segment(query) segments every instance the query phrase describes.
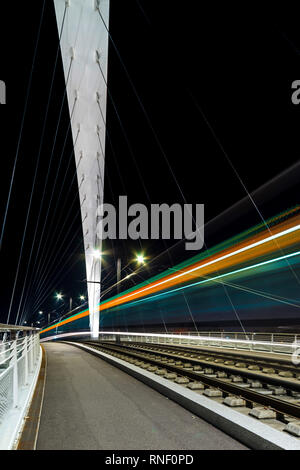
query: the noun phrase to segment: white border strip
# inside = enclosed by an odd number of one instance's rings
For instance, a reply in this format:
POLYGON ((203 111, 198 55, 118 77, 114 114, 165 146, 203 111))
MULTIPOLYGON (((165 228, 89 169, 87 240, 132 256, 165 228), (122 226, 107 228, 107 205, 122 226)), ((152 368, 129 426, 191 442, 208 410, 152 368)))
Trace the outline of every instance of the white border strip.
POLYGON ((36 450, 36 446, 39 432, 41 416, 44 399, 44 395, 46 383, 47 375, 47 355, 45 350, 44 348, 45 360, 45 364, 44 381, 43 385, 42 396, 40 406, 38 421, 35 438, 33 448, 33 450, 36 450))

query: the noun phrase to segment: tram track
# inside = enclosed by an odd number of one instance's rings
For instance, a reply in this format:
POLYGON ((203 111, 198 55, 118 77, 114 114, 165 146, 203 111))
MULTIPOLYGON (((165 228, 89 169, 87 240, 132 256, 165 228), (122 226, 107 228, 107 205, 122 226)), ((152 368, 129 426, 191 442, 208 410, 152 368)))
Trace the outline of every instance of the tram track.
POLYGON ((198 350, 186 348, 170 346, 165 347, 161 345, 150 345, 146 344, 141 346, 141 343, 130 343, 127 347, 152 351, 158 351, 166 357, 171 357, 175 356, 181 359, 188 359, 195 365, 211 366, 217 371, 225 371, 233 374, 239 372, 249 379, 268 380, 271 384, 291 388, 295 391, 299 392, 300 399, 300 369, 296 366, 290 363, 290 359, 259 359, 251 357, 250 354, 246 359, 244 356, 240 359, 231 353, 207 352, 200 354, 197 352, 202 352, 200 348, 198 350))
POLYGON ((228 350, 224 351, 224 349, 220 351, 212 348, 213 347, 206 347, 198 346, 196 347, 159 344, 154 344, 135 342, 131 342, 127 345, 137 346, 138 347, 142 345, 143 348, 151 348, 168 351, 172 350, 177 352, 182 351, 191 357, 199 357, 199 355, 216 358, 216 359, 220 358, 233 361, 240 359, 249 366, 255 364, 264 367, 273 367, 281 371, 291 371, 296 374, 298 374, 300 379, 300 369, 291 363, 290 355, 285 356, 282 354, 277 353, 270 357, 269 352, 261 351, 261 354, 266 357, 259 356, 257 351, 248 352, 243 350, 228 350))
MULTIPOLYGON (((264 422, 272 423, 273 427, 283 430, 288 423, 300 420, 300 381, 297 377, 288 378, 270 375, 257 371, 239 368, 234 365, 225 364, 227 358, 223 357, 224 362, 211 362, 211 356, 200 354, 195 349, 186 351, 182 348, 148 344, 119 344, 103 342, 88 341, 84 343, 94 348, 120 358, 142 368, 197 391, 195 392, 205 394, 221 403, 228 397, 237 399, 241 406, 239 407, 244 414, 250 413, 254 409, 262 407, 273 413, 275 419, 269 420, 265 419, 264 422)), ((292 373, 297 374, 297 367, 292 373)), ((265 366, 270 362, 264 361, 265 366)))

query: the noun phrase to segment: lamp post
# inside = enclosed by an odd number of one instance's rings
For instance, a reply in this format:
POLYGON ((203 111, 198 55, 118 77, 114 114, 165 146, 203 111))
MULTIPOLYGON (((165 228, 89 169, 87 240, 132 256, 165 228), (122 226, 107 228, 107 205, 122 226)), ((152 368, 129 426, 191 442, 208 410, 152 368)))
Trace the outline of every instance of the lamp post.
MULTIPOLYGON (((63 294, 61 293, 56 293, 56 295, 55 295, 57 300, 62 300, 63 298, 63 294)), ((73 301, 71 296, 69 299, 69 311, 72 311, 72 307, 73 301)))
MULTIPOLYGON (((121 278, 121 270, 122 272, 121 263, 122 265, 120 256, 117 260, 117 282, 105 290, 102 294, 101 298, 115 287, 117 288, 117 294, 119 294, 119 291, 120 283, 129 278, 137 273, 133 271, 131 274, 125 276, 125 277, 121 278)), ((141 254, 137 254, 133 261, 129 262, 123 269, 124 269, 130 264, 134 261, 138 263, 139 265, 143 265, 146 264, 146 258, 145 256, 142 252, 141 254)), ((98 250, 94 250, 93 255, 95 257, 102 257, 102 253, 98 250)), ((100 284, 101 286, 101 281, 93 281, 87 280, 87 283, 94 284, 100 284)))
MULTIPOLYGON (((119 283, 121 279, 121 258, 118 258, 117 263, 117 283, 119 283)), ((138 254, 134 260, 135 261, 140 265, 145 264, 145 258, 144 254, 138 254)), ((129 262, 128 264, 130 264, 129 262)))
POLYGON ((121 278, 121 258, 118 258, 117 261, 117 293, 119 296, 119 289, 120 285, 119 285, 121 278))

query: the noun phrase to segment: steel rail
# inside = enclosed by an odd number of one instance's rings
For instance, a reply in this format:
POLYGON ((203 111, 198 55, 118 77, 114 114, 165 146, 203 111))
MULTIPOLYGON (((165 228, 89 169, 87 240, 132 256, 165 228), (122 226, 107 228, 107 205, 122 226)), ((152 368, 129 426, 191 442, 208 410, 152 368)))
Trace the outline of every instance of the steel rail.
MULTIPOLYGON (((139 359, 164 368, 181 376, 186 377, 195 381, 199 381, 208 386, 220 389, 224 394, 232 394, 241 397, 245 399, 249 408, 254 403, 259 404, 272 409, 276 412, 277 418, 282 421, 284 420, 284 415, 300 418, 300 406, 292 403, 281 400, 272 396, 263 395, 258 392, 240 387, 231 383, 225 382, 219 379, 200 374, 194 371, 184 370, 176 365, 168 364, 159 360, 151 358, 145 358, 144 355, 137 352, 133 352, 128 345, 114 345, 105 343, 88 341, 84 344, 88 344, 100 349, 101 348, 115 352, 122 352, 129 356, 139 359)), ((215 368, 224 370, 223 366, 216 364, 215 368)), ((193 358, 185 358, 191 362, 193 358)), ((201 363, 197 359, 195 362, 201 363)), ((244 371, 240 373, 244 375, 244 371)))
MULTIPOLYGON (((272 367, 276 368, 281 371, 289 371, 295 373, 300 373, 300 368, 295 365, 290 364, 291 360, 290 358, 262 358, 256 357, 246 352, 240 351, 236 352, 212 350, 205 349, 206 347, 197 346, 197 348, 193 348, 189 347, 160 344, 155 345, 150 343, 131 342, 127 345, 137 346, 141 345, 146 346, 150 348, 154 348, 159 349, 159 348, 168 350, 172 349, 177 352, 183 351, 192 354, 199 354, 198 352, 202 353, 208 356, 218 357, 222 358, 242 361, 247 363, 250 365, 255 364, 268 367, 272 366, 272 367)), ((258 351, 254 351, 252 352, 258 353, 258 351)), ((213 346, 207 346, 211 348, 213 346)))

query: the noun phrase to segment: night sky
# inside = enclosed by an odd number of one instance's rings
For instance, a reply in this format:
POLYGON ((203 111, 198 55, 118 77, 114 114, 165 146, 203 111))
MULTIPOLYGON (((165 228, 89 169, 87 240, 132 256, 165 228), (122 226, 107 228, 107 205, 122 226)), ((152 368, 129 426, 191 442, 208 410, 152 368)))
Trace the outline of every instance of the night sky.
MULTIPOLYGON (((211 246, 261 221, 246 193, 258 190, 252 195, 263 216, 267 218, 299 203, 299 165, 270 184, 265 184, 299 161, 300 106, 291 103, 291 83, 299 78, 300 38, 296 12, 283 7, 279 11, 241 4, 220 8, 218 4, 193 1, 111 0, 110 33, 131 79, 130 83, 112 44, 109 49, 108 85, 126 134, 122 130, 112 104, 108 98, 105 182, 105 201, 116 205, 119 195, 127 195, 130 203, 205 203, 205 244, 211 246)), ((1 130, 1 192, 0 205, 3 240, 0 253, 1 273, 1 298, 0 321, 6 322, 10 310, 10 323, 14 323, 18 314, 29 322, 36 321, 39 311, 52 312, 52 320, 66 311, 71 296, 75 307, 79 303, 78 296, 86 292, 81 221, 67 103, 63 101, 64 79, 60 55, 54 72, 58 35, 52 1, 47 0, 37 47, 30 89, 27 97, 43 1, 2 6, 1 52, 0 77, 7 85, 7 104, 0 108, 1 130), (15 160, 16 168, 5 226, 5 212, 15 160), (53 297, 56 291, 64 292, 64 303, 58 304, 53 297), (22 252, 20 256, 26 222, 27 226, 22 252)), ((115 282, 115 259, 120 256, 124 267, 133 257, 135 252, 144 251, 151 261, 141 275, 142 280, 195 254, 184 250, 184 242, 142 241, 109 241, 103 246, 107 254, 103 269, 104 289, 115 282)))

